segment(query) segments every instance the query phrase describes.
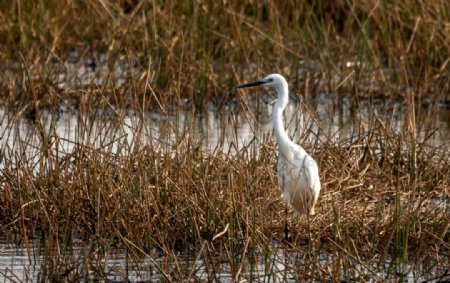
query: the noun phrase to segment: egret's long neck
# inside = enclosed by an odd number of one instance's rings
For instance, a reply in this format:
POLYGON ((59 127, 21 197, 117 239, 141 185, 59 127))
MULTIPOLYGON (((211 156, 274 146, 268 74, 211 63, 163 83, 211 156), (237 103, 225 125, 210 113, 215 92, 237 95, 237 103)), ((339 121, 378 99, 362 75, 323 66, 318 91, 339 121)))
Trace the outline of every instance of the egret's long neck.
POLYGON ((278 98, 275 105, 273 109, 273 122, 274 130, 277 142, 279 149, 282 153, 287 153, 289 146, 292 142, 289 138, 286 132, 283 120, 283 112, 288 103, 289 98, 288 97, 288 87, 286 83, 276 89, 278 94, 278 98))

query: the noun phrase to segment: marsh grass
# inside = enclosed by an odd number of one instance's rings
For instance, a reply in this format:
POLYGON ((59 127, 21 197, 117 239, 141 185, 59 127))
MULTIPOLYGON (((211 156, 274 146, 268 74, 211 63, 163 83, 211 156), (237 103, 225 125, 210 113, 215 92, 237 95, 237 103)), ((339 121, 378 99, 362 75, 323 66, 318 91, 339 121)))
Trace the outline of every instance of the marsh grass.
POLYGON ((106 278, 110 275, 104 259, 115 249, 125 249, 125 266, 115 273, 127 279, 132 271, 154 273, 166 281, 199 280, 197 267, 182 256, 188 254, 201 261, 206 280, 217 281, 225 271, 234 280, 364 280, 403 279, 410 275, 441 279, 449 265, 449 138, 443 136, 437 144, 433 139, 442 132, 435 123, 441 102, 448 103, 449 7, 446 1, 373 2, 363 6, 350 0, 342 4, 269 2, 218 4, 212 1, 121 2, 17 1, 0 3, 2 78, 0 95, 5 112, 1 123, 14 130, 1 133, 0 226, 10 240, 24 246, 30 260, 37 254, 43 255, 41 262, 42 279, 55 281, 106 278), (234 90, 236 84, 275 70, 285 74, 308 106, 298 102, 298 113, 309 113, 317 127, 294 127, 300 141, 319 163, 323 187, 316 216, 308 230, 304 220, 289 212, 292 242, 288 245, 283 244, 284 211, 274 173, 276 146, 270 136, 258 137, 259 123, 254 123, 255 138, 248 144, 240 144, 237 117, 232 113, 222 121, 218 146, 212 150, 205 150, 194 135, 197 126, 194 117, 180 129, 180 108, 188 109, 193 117, 201 116, 209 103, 218 109, 230 108, 230 100, 250 117, 254 115, 247 96, 234 90), (321 127, 314 105, 318 92, 336 96, 337 111, 344 112, 347 98, 354 114, 356 137, 348 138, 339 131, 331 135, 321 127), (364 119, 358 117, 360 107, 366 102, 374 109, 376 100, 404 103, 405 109, 392 109, 392 118, 373 113, 364 119), (59 118, 66 111, 78 117, 73 137, 67 137, 58 130, 59 118), (149 110, 160 115, 159 133, 146 127, 144 120, 149 110), (408 113, 400 128, 396 124, 396 110, 408 113), (319 137, 311 144, 306 137, 312 134, 319 137), (129 119, 129 110, 141 119, 129 119), (13 145, 3 141, 14 139, 13 145), (35 250, 36 238, 40 248, 35 250))
MULTIPOLYGON (((323 185, 317 216, 313 219, 309 231, 305 220, 290 212, 292 242, 283 248, 284 210, 274 172, 276 148, 272 137, 254 138, 249 144, 240 144, 236 134, 224 138, 230 132, 238 132, 238 120, 232 115, 222 120, 220 144, 212 151, 202 149, 195 137, 195 119, 180 128, 178 120, 162 118, 158 136, 139 119, 126 119, 126 111, 108 112, 88 102, 77 115, 79 122, 71 149, 67 149, 68 138, 58 130, 58 115, 49 115, 47 119, 25 122, 31 124, 24 132, 17 128, 8 134, 16 136, 23 135, 13 145, 7 144, 2 147, 2 188, 0 192, 2 228, 24 245, 32 259, 34 239, 40 238, 44 256, 42 263, 43 277, 58 280, 65 278, 105 278, 109 275, 103 259, 115 248, 127 250, 128 273, 134 270, 145 272, 153 268, 155 273, 169 281, 197 276, 194 263, 185 261, 183 255, 189 254, 203 262, 208 280, 219 280, 223 274, 223 261, 228 264, 227 271, 233 279, 251 278, 261 280, 269 278, 280 279, 280 263, 285 265, 284 277, 302 280, 348 278, 402 278, 416 268, 435 267, 435 276, 444 274, 438 269, 448 265, 449 191, 448 139, 437 145, 410 128, 409 122, 400 131, 383 116, 373 115, 367 126, 362 125, 357 136, 336 140, 325 135, 316 147, 304 142, 306 149, 313 154, 320 166, 323 185), (131 141, 124 132, 125 128, 133 133, 131 141), (261 270, 261 259, 266 269, 261 270)), ((313 128, 307 128, 299 136, 308 135, 313 128)), ((299 111, 307 112, 304 104, 299 104, 299 111)), ((17 114, 7 119, 20 119, 17 114)))
POLYGON ((304 80, 303 73, 317 79, 309 81, 309 88, 316 91, 335 92, 338 85, 341 93, 351 93, 355 95, 382 95, 403 98, 407 87, 415 87, 414 95, 433 103, 436 94, 444 95, 441 100, 448 101, 449 24, 450 8, 446 1, 374 1, 363 4, 351 1, 327 4, 320 1, 287 3, 276 2, 264 3, 217 3, 209 0, 201 4, 194 1, 168 1, 161 3, 154 1, 103 1, 96 3, 74 3, 70 1, 48 1, 37 3, 16 0, 0 4, 2 26, 0 30, 2 67, 2 102, 13 106, 19 101, 31 101, 42 106, 68 98, 80 101, 84 98, 70 86, 95 89, 111 103, 121 106, 149 109, 156 104, 152 91, 164 105, 181 104, 188 98, 198 109, 210 100, 220 105, 236 95, 233 90, 237 82, 254 77, 258 74, 278 70, 300 85, 304 80), (101 80, 88 80, 83 84, 71 84, 66 75, 71 73, 70 64, 79 68, 86 65, 94 70, 106 65, 106 70, 95 73, 101 80), (127 82, 119 85, 116 79, 119 74, 127 82))

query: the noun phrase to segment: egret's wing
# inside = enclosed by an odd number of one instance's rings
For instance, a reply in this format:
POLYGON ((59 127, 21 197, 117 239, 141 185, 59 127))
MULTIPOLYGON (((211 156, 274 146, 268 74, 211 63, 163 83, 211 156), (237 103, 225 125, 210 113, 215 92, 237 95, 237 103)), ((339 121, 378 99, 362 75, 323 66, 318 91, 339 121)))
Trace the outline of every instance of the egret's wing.
POLYGON ((278 156, 276 166, 277 173, 277 177, 278 183, 281 189, 282 191, 283 189, 283 182, 284 177, 283 168, 283 162, 281 156, 278 156))

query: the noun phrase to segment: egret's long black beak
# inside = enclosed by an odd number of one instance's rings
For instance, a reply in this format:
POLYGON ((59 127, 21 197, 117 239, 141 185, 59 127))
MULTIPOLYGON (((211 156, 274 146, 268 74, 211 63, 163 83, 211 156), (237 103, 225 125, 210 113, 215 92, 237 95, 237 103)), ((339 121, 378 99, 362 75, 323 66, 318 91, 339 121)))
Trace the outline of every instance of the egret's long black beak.
POLYGON ((245 88, 250 87, 257 86, 267 83, 263 81, 254 81, 256 82, 250 82, 252 83, 243 84, 236 87, 238 88, 245 88))

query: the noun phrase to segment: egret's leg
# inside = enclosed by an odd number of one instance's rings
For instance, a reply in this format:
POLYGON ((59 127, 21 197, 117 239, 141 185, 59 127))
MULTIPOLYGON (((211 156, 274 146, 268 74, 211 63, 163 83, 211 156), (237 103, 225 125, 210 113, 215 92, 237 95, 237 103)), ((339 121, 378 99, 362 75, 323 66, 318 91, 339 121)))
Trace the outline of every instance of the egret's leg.
POLYGON ((311 212, 307 211, 307 224, 308 234, 309 238, 311 238, 311 234, 310 231, 311 233, 310 226, 310 213, 311 212))
POLYGON ((307 229, 308 237, 307 241, 308 245, 308 252, 307 254, 308 258, 311 258, 313 246, 312 245, 312 238, 310 226, 310 211, 307 210, 306 214, 307 220, 307 229))
POLYGON ((289 238, 288 237, 288 208, 289 207, 285 206, 285 226, 284 230, 285 234, 285 241, 287 242, 289 238))

